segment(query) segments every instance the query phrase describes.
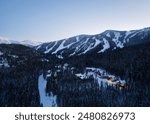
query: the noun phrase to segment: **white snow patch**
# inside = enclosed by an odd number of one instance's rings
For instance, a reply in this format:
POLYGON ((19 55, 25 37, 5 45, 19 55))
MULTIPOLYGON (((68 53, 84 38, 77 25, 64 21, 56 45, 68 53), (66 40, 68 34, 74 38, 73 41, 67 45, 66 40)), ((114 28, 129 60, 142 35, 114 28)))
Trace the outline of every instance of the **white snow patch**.
POLYGON ((10 55, 14 58, 20 58, 16 55, 10 55))
POLYGON ((40 60, 43 62, 49 62, 49 60, 45 58, 40 60))
POLYGON ((139 31, 134 30, 132 31, 127 31, 124 38, 124 43, 130 42, 129 41, 129 39, 134 37, 135 36, 139 33, 143 31, 144 30, 137 30, 139 31), (129 35, 130 35, 130 36, 129 37, 129 35))
POLYGON ((7 59, 2 58, 0 61, 0 67, 2 67, 2 66, 7 68, 11 67, 10 66, 8 62, 7 59))
POLYGON ((111 40, 114 41, 117 47, 121 48, 125 47, 123 45, 123 42, 122 44, 120 40, 119 42, 120 35, 121 36, 119 32, 114 32, 115 37, 111 40))
POLYGON ((66 70, 68 68, 69 64, 67 63, 66 62, 63 66, 63 70, 66 70))
POLYGON ((94 48, 100 44, 101 43, 103 42, 97 39, 94 40, 96 41, 94 47, 92 48, 94 48))
POLYGON ((44 79, 43 74, 39 76, 38 82, 38 86, 40 97, 40 102, 43 106, 44 107, 57 107, 57 102, 56 101, 57 97, 55 94, 55 97, 51 91, 50 96, 46 95, 46 92, 45 92, 47 81, 44 79))
POLYGON ((129 38, 127 38, 129 35, 133 33, 132 31, 128 31, 125 33, 124 42, 124 43, 129 42, 129 38))
POLYGON ((103 52, 111 47, 110 46, 110 45, 108 41, 104 38, 103 39, 104 42, 103 49, 98 52, 99 53, 103 52))
POLYGON ((84 74, 78 73, 80 74, 74 74, 81 79, 85 79, 85 77, 86 79, 85 74, 84 74))
POLYGON ((0 56, 4 55, 3 54, 0 50, 0 56))
POLYGON ((117 48, 115 47, 112 49, 115 50, 117 48))
MULTIPOLYGON (((91 48, 92 43, 91 45, 90 43, 90 46, 85 50, 83 50, 85 51, 79 54, 79 55, 84 54, 90 50, 91 48)), ((89 38, 87 38, 85 42, 85 43, 88 42, 89 38)))
POLYGON ((75 74, 75 75, 81 79, 84 80, 82 79, 87 79, 92 76, 93 77, 95 82, 98 82, 99 86, 102 86, 103 84, 103 87, 112 86, 114 86, 119 82, 123 84, 127 83, 124 81, 126 80, 122 80, 119 78, 106 72, 105 70, 99 68, 87 67, 84 73, 82 74, 83 73, 75 74), (112 78, 110 79, 116 80, 114 82, 110 83, 107 78, 112 78))
POLYGON ((111 37, 110 33, 107 33, 106 36, 110 38, 111 37))
POLYGON ((54 54, 55 54, 59 51, 67 47, 66 46, 64 46, 64 42, 65 44, 66 40, 63 40, 57 49, 53 52, 51 53, 54 54))
POLYGON ((95 38, 96 37, 92 37, 93 41, 95 38))
POLYGON ((72 54, 69 55, 69 57, 74 55, 81 49, 79 49, 81 45, 82 47, 82 44, 86 44, 86 43, 89 39, 88 37, 85 42, 81 43, 80 46, 77 46, 72 54))
POLYGON ((20 44, 27 46, 36 46, 42 43, 42 42, 35 41, 29 40, 25 40, 23 41, 19 41, 20 44))
POLYGON ((57 42, 54 42, 56 43, 52 46, 54 47, 50 47, 49 50, 47 45, 46 50, 44 53, 47 54, 48 53, 53 49, 57 42))
POLYGON ((40 47, 41 49, 41 45, 40 45, 36 48, 37 51, 40 47))
POLYGON ((79 42, 79 36, 76 37, 76 42, 79 42))
MULTIPOLYGON (((77 42, 75 42, 73 42, 67 45, 64 45, 64 43, 68 40, 70 39, 64 39, 55 51, 52 52, 52 54, 55 54, 59 51, 63 49, 67 49, 75 43, 77 42)), ((51 47, 48 49, 48 44, 46 47, 46 51, 44 52, 45 54, 48 53, 57 45, 58 41, 54 42, 55 44, 51 47)), ((76 39, 78 41, 79 40, 79 36, 77 36, 76 39)), ((62 59, 64 58, 61 56, 56 56, 58 57, 62 59)))
POLYGON ((11 66, 7 63, 9 62, 5 62, 4 64, 3 62, 4 67, 10 68, 9 67, 11 66))
POLYGON ((9 38, 1 37, 0 35, 0 44, 19 44, 27 46, 36 46, 42 43, 42 42, 35 41, 29 40, 20 41, 12 40, 7 39, 9 38))
POLYGON ((53 71, 49 70, 48 69, 46 77, 51 77, 52 73, 52 72, 53 71))
MULTIPOLYGON (((77 55, 79 55, 84 54, 91 50, 92 49, 93 49, 99 45, 102 41, 101 41, 97 39, 96 40, 94 36, 95 42, 96 43, 91 43, 84 52, 83 52, 77 55), (94 44, 94 45, 93 46, 93 44, 94 44)), ((88 38, 87 38, 86 42, 90 39, 88 38)), ((93 39, 93 38, 92 37, 92 39, 93 39)))
POLYGON ((135 36, 142 31, 140 30, 138 31, 134 31, 133 34, 128 38, 133 38, 135 36))
POLYGON ((60 59, 63 59, 63 56, 62 55, 58 55, 56 56, 60 59))

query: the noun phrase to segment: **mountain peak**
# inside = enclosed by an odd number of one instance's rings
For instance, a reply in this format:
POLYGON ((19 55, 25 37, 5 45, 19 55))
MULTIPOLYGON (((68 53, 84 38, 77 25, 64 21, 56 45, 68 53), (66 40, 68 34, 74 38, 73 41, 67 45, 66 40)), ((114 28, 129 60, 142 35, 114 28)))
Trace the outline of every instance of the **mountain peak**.
POLYGON ((114 50, 114 49, 126 47, 132 45, 140 44, 145 42, 150 41, 150 28, 143 28, 145 29, 137 30, 125 31, 111 30, 107 30, 99 34, 95 35, 80 35, 68 38, 68 39, 61 40, 53 42, 45 43, 47 44, 42 44, 36 47, 36 49, 46 54, 48 53, 51 54, 55 54, 58 58, 58 56, 62 58, 65 57, 76 56, 93 52, 99 53, 104 52, 108 50, 114 50))

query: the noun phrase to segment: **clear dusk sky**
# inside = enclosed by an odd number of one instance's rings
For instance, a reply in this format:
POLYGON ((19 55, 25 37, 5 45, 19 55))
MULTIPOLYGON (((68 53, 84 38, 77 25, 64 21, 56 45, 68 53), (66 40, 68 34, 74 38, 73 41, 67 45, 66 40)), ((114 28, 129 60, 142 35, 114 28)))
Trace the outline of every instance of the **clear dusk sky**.
POLYGON ((150 27, 150 0, 0 0, 0 36, 7 37, 10 39, 19 40, 31 40, 42 41, 44 42, 57 40, 77 35, 82 34, 97 34, 109 29, 119 30, 123 30, 138 29, 146 27, 150 27))

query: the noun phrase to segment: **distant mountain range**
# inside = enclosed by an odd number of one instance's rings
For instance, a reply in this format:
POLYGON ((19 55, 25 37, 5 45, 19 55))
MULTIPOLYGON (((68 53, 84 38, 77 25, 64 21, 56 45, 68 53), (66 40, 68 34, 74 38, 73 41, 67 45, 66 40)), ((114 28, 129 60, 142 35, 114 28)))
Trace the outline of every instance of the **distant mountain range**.
POLYGON ((36 46, 40 44, 40 42, 33 41, 29 40, 20 41, 14 40, 9 40, 8 38, 0 37, 0 44, 18 44, 27 46, 31 47, 36 46))
POLYGON ((108 50, 113 50, 119 48, 127 47, 128 46, 135 45, 150 41, 150 28, 145 28, 143 29, 138 30, 124 31, 108 30, 102 33, 95 35, 83 35, 75 36, 70 38, 57 41, 50 42, 41 44, 41 45, 36 46, 36 50, 37 50, 46 54, 53 54, 60 58, 75 56, 93 52, 98 53, 102 53, 108 50))

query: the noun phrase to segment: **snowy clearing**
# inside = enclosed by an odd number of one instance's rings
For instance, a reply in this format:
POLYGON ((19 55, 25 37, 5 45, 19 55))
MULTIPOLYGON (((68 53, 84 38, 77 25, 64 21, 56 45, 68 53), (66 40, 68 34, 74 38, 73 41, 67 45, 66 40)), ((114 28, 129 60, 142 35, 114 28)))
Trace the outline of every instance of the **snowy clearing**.
POLYGON ((57 107, 57 103, 56 102, 57 97, 56 95, 55 97, 51 91, 50 95, 47 95, 45 91, 46 87, 47 81, 44 79, 43 74, 39 76, 38 82, 38 86, 40 97, 40 102, 43 106, 44 107, 57 107))

